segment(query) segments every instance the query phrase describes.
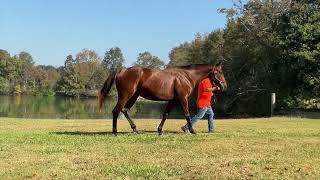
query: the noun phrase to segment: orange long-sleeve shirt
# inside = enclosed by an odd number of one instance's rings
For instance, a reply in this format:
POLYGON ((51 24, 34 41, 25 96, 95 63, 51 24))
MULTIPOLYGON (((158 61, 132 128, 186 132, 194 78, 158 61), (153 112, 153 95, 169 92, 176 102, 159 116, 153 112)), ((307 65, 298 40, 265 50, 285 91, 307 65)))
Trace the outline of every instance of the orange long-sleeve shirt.
POLYGON ((197 105, 197 107, 209 107, 211 102, 211 97, 213 96, 213 92, 204 91, 206 90, 204 89, 211 88, 212 88, 212 85, 209 79, 210 78, 205 78, 199 83, 198 88, 197 105))

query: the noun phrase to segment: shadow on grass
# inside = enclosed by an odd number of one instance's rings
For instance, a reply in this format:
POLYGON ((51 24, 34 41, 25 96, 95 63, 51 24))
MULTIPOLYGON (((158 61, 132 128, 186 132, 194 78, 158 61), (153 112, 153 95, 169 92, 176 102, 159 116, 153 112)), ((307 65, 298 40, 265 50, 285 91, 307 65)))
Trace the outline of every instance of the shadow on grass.
MULTIPOLYGON (((77 131, 63 131, 59 132, 52 132, 53 134, 62 135, 66 135, 83 136, 93 136, 102 135, 100 136, 109 135, 115 135, 111 132, 95 132, 77 131)), ((118 132, 117 135, 125 135, 146 134, 154 134, 158 135, 158 131, 142 130, 141 130, 137 132, 118 132)), ((163 134, 184 134, 183 132, 173 131, 163 131, 163 134)))
MULTIPOLYGON (((104 135, 113 135, 113 133, 111 132, 94 132, 78 131, 63 131, 61 132, 52 132, 53 134, 62 135, 73 135, 78 136, 76 135, 81 136, 89 136, 104 135)), ((130 132, 119 132, 116 134, 133 134, 130 132)))
MULTIPOLYGON (((184 134, 184 132, 174 131, 163 131, 163 134, 184 134)), ((145 130, 141 130, 141 134, 146 133, 147 133, 154 134, 152 133, 158 134, 158 131, 145 130)))

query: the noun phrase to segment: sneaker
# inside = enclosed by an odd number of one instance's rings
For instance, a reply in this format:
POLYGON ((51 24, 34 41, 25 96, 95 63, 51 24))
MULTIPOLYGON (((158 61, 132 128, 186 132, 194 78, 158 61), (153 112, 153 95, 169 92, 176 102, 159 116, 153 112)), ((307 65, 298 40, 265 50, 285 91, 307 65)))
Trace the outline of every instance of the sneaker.
POLYGON ((193 134, 197 134, 197 133, 194 129, 192 129, 194 130, 189 132, 193 134))
POLYGON ((181 129, 185 134, 187 131, 187 130, 184 125, 183 127, 182 125, 181 129))

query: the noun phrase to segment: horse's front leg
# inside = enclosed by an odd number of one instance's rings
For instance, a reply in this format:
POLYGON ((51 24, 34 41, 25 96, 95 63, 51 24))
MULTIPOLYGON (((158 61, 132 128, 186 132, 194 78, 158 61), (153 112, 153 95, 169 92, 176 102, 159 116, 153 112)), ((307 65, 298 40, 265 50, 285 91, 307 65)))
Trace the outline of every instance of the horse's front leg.
POLYGON ((164 113, 162 119, 162 120, 158 127, 158 131, 159 135, 162 135, 162 129, 165 122, 169 115, 169 114, 174 106, 175 106, 176 102, 175 100, 172 100, 168 102, 164 113))
POLYGON ((186 119, 189 130, 190 133, 195 134, 196 134, 196 133, 193 128, 192 125, 190 116, 189 112, 188 101, 188 96, 186 96, 181 98, 180 99, 180 103, 185 116, 185 120, 186 119))

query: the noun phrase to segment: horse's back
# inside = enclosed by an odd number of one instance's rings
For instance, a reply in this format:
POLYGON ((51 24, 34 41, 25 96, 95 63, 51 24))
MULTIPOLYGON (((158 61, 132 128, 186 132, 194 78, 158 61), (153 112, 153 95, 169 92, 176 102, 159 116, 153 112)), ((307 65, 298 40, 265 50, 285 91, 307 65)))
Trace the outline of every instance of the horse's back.
POLYGON ((118 90, 125 91, 131 91, 130 93, 138 92, 143 97, 153 100, 171 100, 174 95, 174 82, 177 75, 172 71, 163 70, 155 69, 151 69, 139 67, 130 67, 132 68, 123 69, 118 73, 117 78, 117 86, 118 90))
POLYGON ((134 81, 137 79, 144 82, 151 81, 174 80, 173 79, 177 77, 177 71, 174 71, 166 69, 163 70, 157 69, 144 68, 142 67, 134 66, 132 67, 120 70, 117 75, 117 79, 124 79, 127 81, 134 81))

